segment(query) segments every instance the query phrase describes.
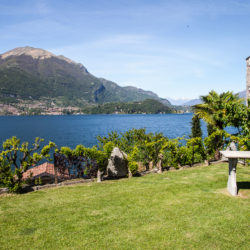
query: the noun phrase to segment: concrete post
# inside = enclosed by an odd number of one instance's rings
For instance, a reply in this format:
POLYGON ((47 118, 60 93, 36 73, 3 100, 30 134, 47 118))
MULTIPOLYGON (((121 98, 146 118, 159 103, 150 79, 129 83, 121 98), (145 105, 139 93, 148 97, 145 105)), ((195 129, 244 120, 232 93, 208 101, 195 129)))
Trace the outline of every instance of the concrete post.
POLYGON ((236 158, 229 158, 229 174, 228 178, 227 187, 229 193, 234 196, 237 196, 237 191, 236 174, 236 170, 238 159, 236 158))

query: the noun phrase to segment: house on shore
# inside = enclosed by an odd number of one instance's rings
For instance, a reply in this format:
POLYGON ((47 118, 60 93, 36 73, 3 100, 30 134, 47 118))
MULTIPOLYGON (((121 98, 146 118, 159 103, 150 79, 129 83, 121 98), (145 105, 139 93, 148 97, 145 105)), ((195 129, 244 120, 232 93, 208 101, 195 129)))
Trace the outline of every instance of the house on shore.
MULTIPOLYGON (((35 180, 40 178, 42 182, 42 184, 51 183, 53 183, 55 179, 55 173, 54 164, 53 164, 46 162, 38 166, 36 166, 26 171, 23 175, 23 179, 25 180, 29 178, 30 178, 33 183, 35 180)), ((57 177, 59 181, 67 179, 69 179, 70 176, 69 175, 68 169, 66 169, 64 173, 62 173, 59 171, 57 171, 57 177)))

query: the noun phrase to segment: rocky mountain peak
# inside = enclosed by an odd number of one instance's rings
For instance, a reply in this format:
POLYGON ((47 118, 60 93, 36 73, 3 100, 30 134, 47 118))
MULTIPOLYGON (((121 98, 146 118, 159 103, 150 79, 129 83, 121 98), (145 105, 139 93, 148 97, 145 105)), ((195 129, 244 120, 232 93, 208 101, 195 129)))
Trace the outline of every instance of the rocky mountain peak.
POLYGON ((11 56, 18 56, 25 55, 30 56, 35 59, 44 59, 52 57, 56 57, 55 55, 50 52, 47 51, 39 48, 35 48, 28 46, 24 47, 19 47, 9 51, 1 55, 1 58, 4 59, 5 59, 11 56))
POLYGON ((11 50, 7 52, 0 55, 1 60, 2 59, 5 59, 11 56, 19 56, 23 55, 30 56, 34 59, 39 59, 41 60, 50 58, 54 57, 67 62, 67 63, 76 64, 80 66, 82 65, 78 63, 77 63, 70 59, 61 55, 57 56, 50 52, 43 49, 31 47, 30 46, 26 46, 24 47, 19 47, 11 50))

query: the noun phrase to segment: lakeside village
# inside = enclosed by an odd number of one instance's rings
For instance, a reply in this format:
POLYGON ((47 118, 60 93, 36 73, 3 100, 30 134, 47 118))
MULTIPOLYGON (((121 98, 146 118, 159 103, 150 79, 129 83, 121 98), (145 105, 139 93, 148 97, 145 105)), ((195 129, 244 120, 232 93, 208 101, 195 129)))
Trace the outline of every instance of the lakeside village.
POLYGON ((96 105, 91 104, 86 104, 85 107, 65 106, 61 103, 49 99, 33 100, 30 96, 30 100, 23 100, 16 97, 16 103, 8 104, 0 103, 0 115, 13 115, 17 116, 26 115, 75 115, 98 114, 171 114, 169 113, 178 114, 191 113, 193 109, 189 106, 173 106, 165 105, 158 101, 153 99, 146 99, 140 102, 122 103, 108 103, 96 105))

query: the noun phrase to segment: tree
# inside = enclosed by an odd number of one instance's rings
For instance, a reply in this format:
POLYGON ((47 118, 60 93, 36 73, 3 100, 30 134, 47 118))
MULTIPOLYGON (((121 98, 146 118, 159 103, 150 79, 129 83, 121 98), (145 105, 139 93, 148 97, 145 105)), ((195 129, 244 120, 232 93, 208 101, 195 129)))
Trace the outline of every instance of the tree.
POLYGON ((221 94, 219 94, 212 90, 207 96, 201 96, 202 104, 198 104, 193 107, 195 113, 207 123, 214 127, 214 128, 222 130, 223 129, 230 124, 229 116, 227 115, 227 111, 228 107, 233 106, 237 106, 241 104, 243 100, 238 97, 238 95, 235 95, 231 92, 225 92, 221 94))
POLYGON ((213 125, 209 124, 207 124, 207 133, 209 137, 212 133, 216 131, 216 129, 213 125))
MULTIPOLYGON (((250 133, 250 111, 249 104, 247 107, 245 104, 237 102, 232 102, 234 103, 226 103, 225 107, 227 116, 228 118, 228 125, 231 126, 232 126, 238 129, 238 133, 249 137, 250 133)), ((250 100, 247 101, 250 102, 250 100)))
POLYGON ((50 151, 55 145, 52 141, 47 145, 39 152, 40 145, 43 139, 37 137, 34 142, 32 147, 29 147, 29 142, 23 142, 21 145, 20 139, 16 139, 18 138, 14 136, 11 138, 6 140, 3 144, 3 150, 0 154, 0 160, 1 164, 0 166, 1 170, 0 172, 4 172, 5 177, 4 177, 3 181, 6 187, 8 187, 10 191, 15 192, 20 192, 22 189, 22 184, 26 182, 23 179, 23 173, 43 159, 50 159, 50 151))
POLYGON ((12 180, 12 173, 10 165, 7 161, 8 160, 6 160, 1 157, 0 158, 0 187, 8 187, 12 180))
POLYGON ((230 135, 226 132, 223 130, 217 130, 214 132, 209 136, 205 138, 204 142, 208 156, 213 159, 218 160, 220 159, 220 152, 218 152, 222 149, 229 143, 230 139, 230 135))
POLYGON ((201 128, 200 119, 198 115, 193 115, 191 124, 192 126, 192 133, 191 137, 193 138, 198 137, 202 137, 202 132, 201 128))

